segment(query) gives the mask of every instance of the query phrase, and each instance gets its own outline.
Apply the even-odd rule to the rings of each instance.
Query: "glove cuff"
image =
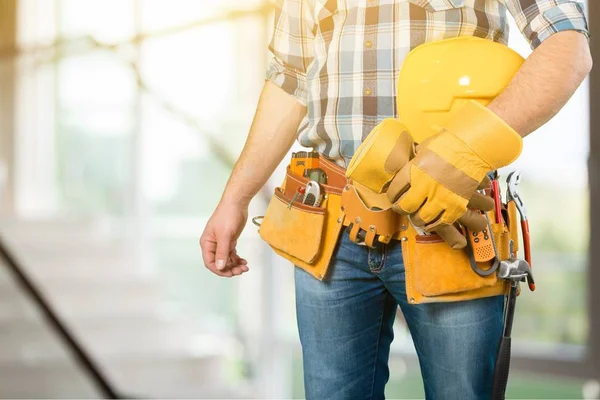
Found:
[[[522,151],[523,141],[520,135],[501,118],[488,108],[475,101],[469,101],[444,128],[456,136],[493,169],[504,167],[516,160]]]

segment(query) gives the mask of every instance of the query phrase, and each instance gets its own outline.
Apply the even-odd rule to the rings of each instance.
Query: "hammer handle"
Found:
[[[503,336],[501,341],[497,359],[496,361],[493,381],[492,394],[492,400],[504,400],[509,375],[511,352],[511,337]]]

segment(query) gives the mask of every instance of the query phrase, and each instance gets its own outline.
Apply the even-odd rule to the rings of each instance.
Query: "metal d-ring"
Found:
[[[265,217],[263,216],[257,216],[252,218],[252,223],[257,226],[260,227],[261,225],[262,224],[257,221],[259,220],[264,220]]]

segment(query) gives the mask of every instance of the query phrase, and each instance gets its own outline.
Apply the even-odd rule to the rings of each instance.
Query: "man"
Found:
[[[508,41],[507,10],[514,17],[519,28],[534,50],[504,91],[487,107],[523,137],[540,127],[560,110],[590,71],[592,64],[588,46],[588,33],[582,3],[571,0],[278,0],[273,38],[270,48],[274,55],[245,147],[233,171],[222,198],[200,240],[206,267],[218,276],[233,277],[248,271],[247,261],[236,254],[236,241],[246,222],[248,203],[265,183],[297,138],[303,146],[314,148],[343,167],[347,166],[357,148],[373,128],[385,118],[398,117],[395,103],[397,75],[408,52],[421,44],[459,36],[476,36],[503,43]],[[325,280],[319,281],[297,267],[295,276],[298,322],[303,351],[306,395],[311,399],[367,399],[384,397],[384,388],[389,376],[388,359],[396,308],[400,306],[412,335],[419,358],[427,399],[484,399],[490,396],[494,361],[501,332],[503,299],[498,296],[463,302],[412,305],[407,303],[401,247],[397,241],[371,248],[354,244],[342,234]]]

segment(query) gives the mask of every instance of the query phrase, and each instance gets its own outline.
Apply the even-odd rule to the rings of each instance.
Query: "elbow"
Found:
[[[587,39],[583,45],[582,44],[581,55],[579,65],[579,69],[583,80],[589,74],[593,67],[593,59],[591,53],[589,44]]]
[[[587,76],[591,71],[593,67],[593,59],[588,46],[587,51],[584,57],[583,64],[582,68],[585,76]]]
[[[594,60],[592,59],[592,55],[588,53],[585,64],[585,75],[589,74],[594,66]]]

